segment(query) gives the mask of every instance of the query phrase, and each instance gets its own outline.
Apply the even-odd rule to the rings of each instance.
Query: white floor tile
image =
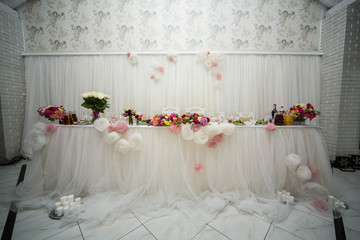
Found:
[[[289,240],[301,240],[303,239],[293,234],[283,230],[273,225],[272,225],[269,230],[265,239],[266,240],[280,240],[284,239]]]
[[[349,240],[359,240],[360,238],[360,233],[359,231],[355,231],[351,229],[347,228],[345,228],[346,239]]]
[[[209,225],[225,235],[231,239],[264,239],[265,236],[270,226],[270,223],[264,221],[255,216],[248,214],[243,213],[245,212],[239,212],[234,206],[228,205],[223,212],[219,214],[215,220],[209,223]]]
[[[48,217],[48,212],[41,214],[25,220],[16,223],[14,227],[13,235],[12,239],[20,240],[22,239],[26,240],[33,239],[42,240],[40,239],[45,239],[63,231],[68,229],[78,224],[75,222],[64,226],[63,221],[53,220]]]
[[[132,231],[121,238],[119,239],[122,240],[137,240],[135,239],[144,240],[155,240],[154,236],[152,236],[150,232],[143,226],[142,225]]]
[[[333,221],[326,220],[315,216],[311,214],[305,213],[296,209],[294,209],[290,214],[288,218],[283,221],[278,223],[274,223],[274,225],[305,239],[325,239],[329,240],[333,239],[335,240],[335,234]]]
[[[9,210],[9,208],[3,207],[1,208],[0,209],[0,228],[3,228],[5,225],[7,218]]]
[[[55,235],[48,238],[46,239],[49,240],[65,240],[63,239],[70,240],[83,240],[83,238],[82,236],[79,228],[78,225],[76,225],[72,227]]]
[[[208,225],[207,225],[192,239],[195,240],[226,240],[230,239],[228,238],[221,233],[220,233],[210,226]]]
[[[118,239],[122,237],[133,230],[141,225],[141,223],[133,214],[129,212],[118,219],[112,223],[106,225],[102,224],[98,224],[90,222],[80,222],[80,227],[85,239],[100,239],[104,240],[113,239]]]
[[[174,240],[179,239],[190,239],[196,235],[206,224],[204,221],[196,218],[194,219],[189,219],[185,217],[178,213],[172,215],[159,217],[155,217],[150,220],[144,224],[149,231],[158,239],[170,239]]]
[[[17,223],[33,217],[42,214],[46,213],[49,211],[45,208],[41,208],[39,209],[26,209],[20,210],[17,212],[16,221]]]

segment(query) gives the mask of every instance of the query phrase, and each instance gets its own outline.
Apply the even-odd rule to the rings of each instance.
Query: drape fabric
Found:
[[[111,96],[109,102],[111,107],[106,111],[120,113],[125,108],[132,108],[148,116],[160,113],[162,107],[171,106],[181,107],[183,113],[186,107],[198,106],[205,107],[207,113],[225,112],[226,114],[240,112],[254,112],[257,119],[262,118],[271,111],[273,103],[277,103],[279,107],[283,105],[286,109],[295,104],[311,102],[318,110],[320,99],[320,56],[246,55],[223,55],[214,74],[199,61],[199,56],[192,54],[179,55],[177,62],[170,62],[165,55],[148,54],[137,56],[138,64],[131,64],[127,55],[80,56],[32,56],[26,57],[26,117],[24,133],[26,137],[33,124],[40,120],[45,121],[38,116],[36,110],[39,106],[54,105],[63,105],[66,110],[76,111],[80,116],[82,102],[81,93],[89,91],[101,91]],[[162,66],[165,72],[158,72],[159,81],[151,80],[152,68]],[[216,80],[216,73],[221,73],[222,79]]]

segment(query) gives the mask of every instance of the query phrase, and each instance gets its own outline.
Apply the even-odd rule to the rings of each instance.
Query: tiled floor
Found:
[[[239,211],[229,203],[221,213],[207,223],[192,221],[180,221],[175,211],[167,216],[157,217],[144,216],[134,211],[130,211],[111,225],[92,225],[86,222],[79,222],[67,225],[63,225],[62,221],[50,220],[46,209],[20,211],[17,215],[12,239],[52,239],[98,239],[102,240],[113,239],[207,239],[259,239],[274,240],[284,239],[289,240],[312,239],[336,239],[333,221],[300,206],[296,206],[287,219],[278,223],[269,222],[258,216]],[[342,183],[344,196],[352,209],[343,211],[343,218],[347,239],[360,239],[360,201],[356,201],[360,195],[360,171],[353,173],[345,173],[335,169],[334,173],[337,179]],[[0,193],[3,194],[10,191],[15,187],[21,166],[12,166],[0,167]],[[0,207],[0,230],[3,231],[8,212],[10,206],[2,203]]]

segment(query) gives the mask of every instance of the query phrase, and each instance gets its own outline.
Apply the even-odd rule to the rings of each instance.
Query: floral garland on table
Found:
[[[99,113],[104,113],[105,109],[110,107],[106,100],[110,98],[110,96],[101,92],[88,92],[81,94],[81,98],[82,97],[84,101],[85,102],[80,105],[86,108],[91,109],[93,112],[91,116],[92,116],[92,122],[93,124],[95,120],[99,118]]]
[[[307,104],[296,104],[296,105],[291,107],[290,109],[290,113],[293,117],[294,119],[299,121],[303,121],[307,118],[311,119],[310,120],[310,121],[318,115],[320,114],[320,112],[314,109],[314,107],[309,103]]]
[[[53,121],[57,119],[63,119],[66,114],[66,112],[63,106],[61,106],[49,105],[45,107],[39,107],[37,110],[38,114],[41,116],[42,116],[51,121]]]

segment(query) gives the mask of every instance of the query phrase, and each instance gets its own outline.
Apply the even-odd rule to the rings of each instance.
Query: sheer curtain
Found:
[[[26,78],[27,90],[26,119],[24,132],[25,136],[35,122],[42,120],[35,110],[40,106],[45,106],[51,104],[64,106],[66,110],[74,110],[80,113],[82,101],[81,93],[88,91],[101,91],[111,96],[109,111],[121,113],[124,108],[133,108],[145,115],[150,116],[161,112],[161,107],[170,106],[181,107],[181,111],[185,111],[185,107],[195,106],[206,107],[207,112],[231,112],[248,111],[255,112],[255,118],[263,118],[265,114],[271,111],[273,102],[288,108],[293,104],[311,102],[318,110],[320,99],[320,56],[253,55],[246,55],[232,54],[224,55],[223,61],[219,62],[218,71],[222,76],[222,81],[217,80],[211,72],[198,59],[198,55],[190,54],[179,55],[177,62],[169,62],[165,55],[157,54],[138,55],[138,64],[132,65],[126,55],[78,56],[32,56],[26,57]],[[157,81],[150,79],[152,67],[162,66],[164,70]]]

